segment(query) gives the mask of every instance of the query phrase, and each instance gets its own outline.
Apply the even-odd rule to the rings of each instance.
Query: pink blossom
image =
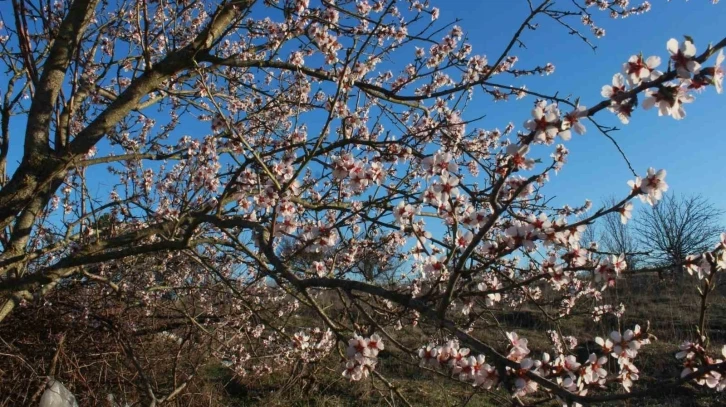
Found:
[[[616,101],[622,93],[626,91],[625,79],[621,73],[617,73],[613,76],[611,85],[604,85],[601,90],[601,95],[606,98]]]
[[[623,70],[630,84],[637,87],[643,80],[653,80],[662,74],[654,69],[660,65],[661,61],[660,57],[656,56],[652,56],[644,60],[642,55],[632,55],[629,59],[623,66]]]
[[[507,148],[506,151],[510,158],[512,164],[515,168],[519,169],[528,170],[533,168],[535,163],[533,159],[526,158],[526,154],[530,151],[529,145],[510,144]]]
[[[640,188],[648,196],[648,202],[652,205],[659,201],[662,197],[662,194],[668,190],[668,184],[665,182],[666,170],[662,169],[657,171],[652,167],[647,170],[647,175],[643,181]]]
[[[437,349],[433,345],[429,345],[418,350],[418,355],[421,360],[421,366],[428,365],[434,365],[438,364],[437,355]]]
[[[628,220],[632,218],[632,214],[633,206],[632,202],[628,201],[621,207],[617,210],[620,215],[620,220],[623,225],[627,224]]]
[[[565,115],[562,122],[562,126],[563,130],[560,134],[564,141],[570,139],[569,132],[571,128],[575,133],[580,135],[584,135],[586,131],[585,127],[582,123],[581,119],[586,118],[588,114],[585,106],[578,105],[573,111]]]
[[[485,363],[481,368],[478,375],[474,379],[474,385],[481,387],[485,389],[491,389],[498,383],[499,379],[498,373],[495,367]]]
[[[521,338],[514,332],[509,332],[506,334],[511,346],[509,353],[508,358],[515,361],[520,361],[531,352],[527,346],[529,341],[525,338]]]
[[[723,51],[723,49],[721,49],[718,54],[713,68],[712,69],[711,77],[712,75],[712,82],[716,89],[717,93],[721,94],[723,90],[724,70],[722,66],[725,58]]]
[[[538,101],[532,112],[533,119],[527,120],[524,124],[525,128],[535,133],[535,140],[541,143],[547,144],[551,144],[559,131],[559,112],[555,104],[548,105],[545,101]]]
[[[696,53],[696,49],[693,43],[687,39],[679,45],[679,43],[676,39],[672,38],[667,43],[667,49],[671,56],[678,74],[682,78],[690,78],[691,74],[698,73],[700,65],[694,58]]]
[[[687,88],[683,86],[673,85],[660,86],[657,91],[649,90],[646,91],[646,97],[643,103],[643,108],[647,110],[657,105],[659,116],[669,115],[678,120],[685,118],[686,114],[682,104],[687,103],[692,103],[695,98],[689,93]]]

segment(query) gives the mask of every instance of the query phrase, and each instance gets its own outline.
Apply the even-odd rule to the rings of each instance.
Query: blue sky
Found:
[[[684,34],[693,37],[699,54],[709,42],[715,43],[726,36],[726,11],[724,4],[713,5],[710,1],[654,0],[650,13],[613,21],[606,14],[595,11],[596,22],[607,30],[604,38],[592,40],[597,47],[595,52],[553,21],[539,17],[539,30],[525,32],[523,39],[527,49],[515,49],[512,53],[519,56],[518,68],[525,68],[552,62],[556,67],[555,73],[546,77],[527,79],[528,89],[542,93],[579,96],[583,105],[592,106],[601,100],[600,88],[611,81],[613,75],[631,55],[642,51],[645,56],[658,55],[663,59],[662,67],[667,59],[666,43],[669,38],[681,39]],[[726,209],[726,185],[722,155],[726,148],[726,94],[719,95],[711,88],[696,96],[696,101],[686,107],[687,117],[680,122],[668,117],[658,117],[656,112],[639,109],[634,115],[629,125],[622,125],[614,115],[605,111],[596,116],[602,124],[616,125],[622,130],[612,134],[626,153],[638,173],[642,175],[649,166],[667,169],[667,183],[676,193],[705,195],[719,208]],[[545,189],[547,195],[559,197],[554,202],[577,205],[588,197],[596,204],[605,196],[612,194],[622,197],[629,191],[625,181],[634,178],[613,144],[589,124],[586,136],[575,135],[567,145],[570,152],[569,162]],[[476,53],[485,54],[492,60],[498,56],[529,12],[526,0],[468,0],[432,1],[441,8],[441,21],[458,19]],[[528,119],[534,98],[530,97],[517,101],[492,103],[490,98],[481,95],[468,110],[469,116],[488,115],[479,125],[485,128],[504,127],[511,120],[520,130],[524,120]],[[575,21],[573,26],[587,28]]]

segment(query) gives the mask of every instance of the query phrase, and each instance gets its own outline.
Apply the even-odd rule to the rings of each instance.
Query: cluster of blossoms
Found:
[[[599,322],[605,314],[611,314],[619,318],[624,314],[625,310],[625,306],[621,302],[617,307],[610,304],[607,304],[594,307],[592,315],[593,322]]]
[[[512,333],[508,334],[510,341],[510,352],[508,358],[520,363],[519,370],[512,369],[512,373],[515,377],[516,395],[522,395],[536,391],[539,386],[528,376],[533,373],[553,381],[570,392],[579,395],[586,395],[588,391],[602,389],[608,381],[618,381],[626,391],[630,390],[634,381],[638,379],[638,370],[632,363],[633,359],[637,356],[637,352],[642,346],[650,343],[648,334],[642,331],[637,324],[633,330],[628,330],[622,334],[616,331],[612,332],[609,339],[604,340],[598,337],[594,340],[602,347],[602,354],[591,353],[585,362],[578,362],[575,356],[564,354],[562,345],[558,336],[554,342],[556,355],[552,357],[546,352],[537,360],[530,358],[526,340],[522,339]],[[619,372],[615,377],[610,377],[608,371],[603,367],[608,363],[607,354],[617,359],[619,366]],[[570,340],[566,346],[570,349],[574,348],[577,342]]]
[[[662,197],[664,192],[668,190],[669,186],[665,181],[666,171],[663,169],[657,171],[652,167],[647,170],[646,178],[642,179],[638,177],[634,180],[628,182],[632,195],[636,195],[643,202],[654,206]],[[624,206],[618,210],[621,215],[621,220],[624,225],[631,216],[632,206]]]
[[[633,90],[639,86],[646,84],[652,88],[645,91],[645,98],[642,103],[643,108],[647,110],[656,107],[660,116],[670,116],[676,119],[683,119],[686,115],[683,105],[693,102],[695,98],[690,91],[701,91],[707,86],[715,86],[717,93],[721,93],[723,89],[724,70],[721,66],[724,60],[723,49],[719,53],[713,67],[703,68],[697,59],[695,46],[689,38],[680,43],[675,39],[670,39],[667,43],[667,49],[670,55],[669,64],[675,72],[675,81],[661,81],[664,73],[656,69],[661,65],[661,58],[657,56],[651,56],[645,59],[642,54],[631,56],[627,62],[623,64],[623,73],[616,73],[613,77],[611,85],[604,85],[601,92],[602,96],[610,100],[609,110],[616,114],[624,125],[628,123],[637,103]]]
[[[346,352],[347,361],[346,361],[342,375],[347,378],[353,381],[358,381],[362,379],[366,379],[375,368],[378,361],[377,359],[378,353],[384,349],[384,345],[381,338],[378,334],[374,334],[367,338],[361,336],[357,334],[349,340]]]
[[[713,251],[714,252],[687,256],[685,262],[685,270],[691,275],[696,275],[700,281],[701,280],[712,275],[716,271],[720,270],[722,271],[726,270],[726,232],[720,235],[720,239]]]
[[[586,129],[582,122],[589,114],[587,108],[584,106],[577,105],[574,110],[566,114],[562,117],[559,107],[556,103],[548,104],[546,101],[542,100],[537,102],[535,107],[532,112],[533,118],[524,122],[524,127],[534,133],[534,140],[539,143],[549,145],[553,144],[556,136],[558,136],[565,141],[570,140],[572,131],[580,135],[585,135]]]
[[[609,12],[609,16],[614,19],[620,18],[624,18],[645,13],[651,10],[651,5],[649,1],[643,1],[638,5],[631,5],[629,0],[584,0],[585,7],[595,7],[602,11]],[[596,25],[590,13],[584,12],[581,16],[581,20],[582,24],[590,28],[591,32],[598,38],[605,36],[605,29]]]
[[[555,356],[544,351],[539,359],[532,357],[527,338],[520,337],[514,332],[507,333],[508,345],[507,359],[517,363],[517,367],[506,367],[505,372],[514,385],[514,396],[524,396],[537,391],[540,387],[538,383],[532,379],[533,374],[547,379],[574,394],[586,395],[589,390],[602,390],[609,381],[620,382],[625,390],[629,391],[634,381],[638,379],[638,369],[631,363],[639,348],[651,342],[637,324],[633,330],[628,330],[624,333],[612,332],[608,340],[597,337],[595,341],[602,347],[602,354],[591,353],[585,362],[578,362],[574,355],[566,355],[565,351],[576,348],[577,340],[572,337],[562,337],[554,331],[548,332],[554,344]],[[418,354],[421,366],[437,368],[446,368],[458,379],[489,390],[502,381],[498,368],[487,363],[483,355],[472,356],[469,349],[460,347],[458,341],[452,340],[443,345],[436,346],[432,344],[420,348]],[[617,359],[620,369],[617,375],[611,377],[605,366],[608,361],[608,353]]]
[[[632,363],[642,346],[650,344],[649,334],[641,329],[640,325],[635,325],[634,329],[629,329],[622,333],[615,331],[611,332],[610,337],[605,339],[598,337],[595,338],[595,342],[600,345],[604,354],[609,354],[614,358],[616,358],[619,366],[619,371],[617,379],[626,391],[630,391],[634,381],[638,380],[639,376],[639,369]]]
[[[448,368],[459,380],[472,383],[475,386],[480,386],[486,389],[490,389],[496,385],[499,381],[498,373],[495,367],[485,363],[485,355],[471,355],[469,348],[461,348],[457,340],[452,340],[443,345],[436,346],[432,344],[426,346],[419,349],[418,354],[421,366]]]
[[[506,358],[520,364],[518,368],[507,367],[507,372],[514,380],[514,396],[523,396],[537,391],[539,387],[538,383],[532,380],[530,375],[544,376],[551,376],[550,369],[554,372],[566,372],[571,376],[574,371],[579,368],[580,364],[576,362],[575,357],[561,355],[553,361],[548,353],[543,353],[540,361],[530,356],[531,351],[528,346],[528,340],[518,336],[515,332],[510,332],[506,334],[509,341],[509,352]],[[573,381],[570,376],[565,384],[558,378],[558,384],[569,389],[569,381]]]
[[[437,67],[445,61],[445,58],[455,51],[463,35],[461,27],[457,26],[453,26],[449,34],[444,37],[440,43],[437,43],[431,46],[429,50],[429,56],[426,62],[426,66],[430,68]],[[423,57],[423,49],[417,53],[417,56]]]
[[[317,328],[298,331],[292,337],[292,342],[293,348],[301,360],[307,363],[315,361],[328,354],[335,344],[335,334],[329,329],[323,331]]]
[[[386,178],[386,174],[380,162],[375,161],[370,163],[355,159],[350,154],[346,154],[340,157],[335,157],[333,161],[333,177],[337,180],[349,182],[350,187],[354,193],[358,194],[364,192],[369,185],[374,184],[379,185]]]
[[[335,35],[333,35],[327,25],[317,24],[313,24],[310,29],[310,36],[325,56],[326,63],[332,64],[338,61],[338,52],[344,47],[340,43]],[[329,24],[332,26],[337,23],[339,11],[329,7],[323,15],[327,18]]]
[[[724,359],[715,359],[707,355],[706,349],[701,344],[688,341],[684,341],[679,347],[679,352],[674,356],[678,359],[683,361],[683,369],[681,372],[681,378],[696,374],[705,369],[715,369],[714,365],[724,364]],[[696,384],[709,387],[719,391],[726,389],[726,370],[724,370],[724,366],[720,366],[721,371],[710,370],[695,380]],[[726,344],[721,348],[721,355],[726,359]]]
[[[606,286],[614,286],[617,276],[627,268],[627,265],[624,254],[620,254],[619,256],[611,255],[605,258],[601,264],[595,268],[594,274],[596,282],[604,282]]]
[[[700,336],[697,342],[685,341],[679,346],[680,351],[674,356],[683,362],[683,368],[681,375],[682,379],[696,374],[695,383],[699,385],[704,386],[720,391],[726,390],[726,366],[724,366],[724,359],[717,359],[708,355],[705,345],[708,339],[704,336]],[[706,299],[708,294],[713,288],[714,279],[717,271],[726,271],[726,233],[722,233],[718,242],[712,251],[696,255],[688,255],[684,263],[685,269],[690,275],[694,275],[704,284],[698,289],[702,299]],[[726,345],[721,350],[722,356],[726,357]],[[702,335],[701,328],[697,328],[697,334]]]
[[[334,246],[339,242],[340,236],[338,231],[334,228],[321,222],[311,223],[307,224],[302,227],[303,232],[301,235],[305,242],[309,242],[308,250],[315,252],[319,252],[327,248]]]
[[[501,301],[502,297],[501,293],[497,291],[502,289],[503,285],[495,275],[491,274],[480,277],[484,281],[482,281],[477,284],[477,290],[481,292],[487,292],[485,299],[485,304],[487,307],[491,307]]]
[[[554,330],[547,330],[547,334],[549,338],[552,343],[554,352],[558,355],[565,353],[565,350],[572,350],[576,347],[578,342],[576,338],[572,336],[565,336],[561,335],[558,331]]]
[[[213,350],[213,356],[240,377],[251,375],[255,376],[266,375],[286,368],[300,362],[309,363],[318,361],[329,355],[336,343],[336,337],[330,329],[304,328],[288,333],[286,328],[255,322],[251,312],[245,310],[249,307],[263,306],[269,319],[295,313],[300,304],[261,283],[247,288],[254,299],[253,304],[246,303],[243,305],[234,301],[229,302],[229,306],[239,310],[236,315],[240,315],[238,319],[221,321],[215,324],[215,338],[223,345]],[[234,268],[230,267],[224,275],[233,275]],[[210,309],[219,304],[209,305]]]

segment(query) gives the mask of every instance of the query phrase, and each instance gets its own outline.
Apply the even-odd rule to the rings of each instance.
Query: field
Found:
[[[233,378],[225,368],[216,362],[205,367],[204,378],[208,390],[221,396],[217,403],[234,406],[388,406],[406,404],[394,392],[399,392],[413,406],[495,406],[511,404],[511,399],[503,391],[485,392],[455,381],[441,372],[426,371],[419,367],[415,358],[390,346],[380,354],[377,369],[387,382],[374,378],[358,383],[352,383],[342,377],[333,359],[328,363],[305,367],[299,366],[286,374],[271,375],[264,378]],[[636,384],[635,389],[642,388],[656,380],[677,377],[680,371],[679,363],[674,357],[680,342],[693,338],[694,327],[698,318],[698,296],[689,280],[674,281],[670,279],[660,281],[654,276],[641,276],[619,281],[609,298],[615,303],[623,302],[627,310],[621,321],[623,328],[650,322],[651,332],[659,338],[651,345],[644,348],[636,363],[645,378]],[[514,330],[530,340],[530,349],[536,352],[548,351],[551,346],[545,332],[555,326],[537,310],[520,309],[512,311],[494,313],[500,324]],[[721,394],[686,385],[669,391],[662,391],[647,399],[607,404],[629,406],[714,406],[726,404],[726,398]],[[595,324],[588,315],[575,315],[561,324],[564,333],[573,335],[584,341],[605,334],[618,326],[614,316]],[[708,326],[712,349],[717,350],[726,340],[726,289],[721,286],[713,294]],[[436,330],[425,326],[392,332],[392,336],[404,343],[426,343],[428,338],[438,335]],[[475,331],[478,338],[491,341],[504,347],[499,329],[483,328]],[[581,342],[576,352],[581,360],[587,353],[588,342]],[[544,401],[538,405],[559,405],[556,400]],[[541,401],[542,397],[526,401]]]
[[[513,399],[503,390],[486,391],[455,381],[447,371],[420,368],[414,352],[417,348],[432,341],[441,343],[447,338],[444,332],[423,322],[419,326],[385,330],[393,339],[412,352],[404,352],[386,338],[386,349],[378,355],[377,375],[360,382],[351,382],[341,376],[342,354],[336,352],[319,362],[309,364],[297,363],[263,376],[236,376],[219,360],[208,354],[198,353],[186,354],[181,357],[182,364],[202,362],[196,377],[179,397],[163,405],[178,406],[444,406],[489,406],[512,405]],[[36,405],[29,402],[37,398],[47,371],[57,364],[56,374],[79,398],[80,405],[100,405],[111,391],[119,398],[139,381],[122,348],[115,348],[111,332],[88,327],[89,321],[76,320],[82,329],[62,347],[56,346],[54,334],[71,329],[56,308],[30,308],[16,314],[0,328],[0,406]],[[693,337],[698,317],[699,297],[690,278],[659,280],[654,274],[620,279],[614,289],[606,291],[605,303],[625,305],[626,311],[620,322],[622,329],[650,323],[650,332],[659,339],[643,349],[635,362],[644,377],[634,385],[635,392],[659,381],[678,377],[681,368],[674,356],[680,343]],[[522,308],[493,310],[475,325],[474,336],[504,352],[506,348],[503,331],[513,331],[529,339],[529,347],[537,358],[543,351],[553,353],[546,331],[558,325],[563,334],[577,337],[580,345],[572,351],[580,362],[599,347],[592,340],[618,328],[618,319],[608,314],[600,322],[594,323],[586,308],[558,322],[544,316],[541,309]],[[657,393],[648,398],[608,404],[615,406],[710,406],[726,405],[724,395],[690,384]],[[159,339],[157,333],[140,342],[135,351],[144,353],[142,363],[152,381],[163,388],[173,357],[168,352],[166,339]],[[716,356],[726,340],[726,289],[722,284],[712,294],[707,323],[711,354]],[[288,323],[289,329],[318,324],[310,310],[300,310]],[[324,306],[333,318],[344,316],[337,296],[329,296]],[[41,320],[20,339],[12,327],[29,318]],[[540,395],[520,401],[527,405],[557,406],[558,402]]]
[[[420,367],[415,352],[417,348],[432,341],[440,344],[447,339],[446,333],[422,321],[417,327],[409,326],[398,330],[387,328],[386,349],[379,354],[376,375],[360,382],[352,382],[341,376],[343,356],[336,352],[315,363],[305,364],[298,362],[262,376],[237,376],[211,353],[195,352],[175,356],[180,366],[202,363],[194,379],[180,396],[163,406],[211,406],[465,406],[476,407],[512,405],[513,399],[503,390],[486,391],[454,380],[448,371]],[[139,379],[123,348],[116,347],[113,332],[89,327],[92,320],[76,320],[76,335],[69,335],[65,346],[57,346],[57,333],[74,331],[57,308],[25,308],[0,328],[0,407],[34,405],[48,371],[54,372],[78,396],[80,405],[101,405],[109,393],[132,398]],[[682,368],[674,356],[680,343],[693,338],[695,325],[698,319],[699,297],[690,278],[659,280],[654,274],[620,279],[615,288],[606,291],[605,303],[624,304],[626,311],[620,322],[621,330],[650,323],[650,332],[659,339],[642,349],[635,361],[644,378],[635,384],[634,391],[646,388],[657,381],[677,378]],[[497,309],[483,316],[474,328],[473,335],[504,353],[506,349],[503,331],[514,331],[527,339],[535,358],[543,352],[552,353],[547,331],[558,326],[563,334],[577,337],[580,343],[572,352],[581,361],[600,349],[592,340],[597,336],[603,337],[618,327],[618,319],[608,314],[599,322],[594,322],[586,307],[559,321],[548,319],[540,309],[521,307],[513,309]],[[726,405],[724,394],[688,384],[652,394],[649,398],[606,404],[614,406],[712,406]],[[139,343],[134,348],[151,381],[161,388],[165,387],[175,358],[169,351],[167,339],[138,332]],[[716,356],[726,340],[726,287],[720,286],[712,293],[708,317],[709,353]],[[288,330],[319,324],[310,310],[302,309],[290,317]],[[356,312],[341,310],[339,296],[320,297],[320,301],[334,320]],[[558,406],[558,402],[541,394],[520,401],[525,405]],[[42,321],[27,329],[21,338],[13,327],[32,318]],[[403,345],[410,353],[395,346],[393,340]],[[612,384],[611,391],[622,391]]]

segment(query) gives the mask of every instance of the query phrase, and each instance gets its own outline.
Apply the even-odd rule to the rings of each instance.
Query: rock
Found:
[[[46,389],[41,397],[39,407],[79,407],[74,396],[60,381],[50,378]]]

